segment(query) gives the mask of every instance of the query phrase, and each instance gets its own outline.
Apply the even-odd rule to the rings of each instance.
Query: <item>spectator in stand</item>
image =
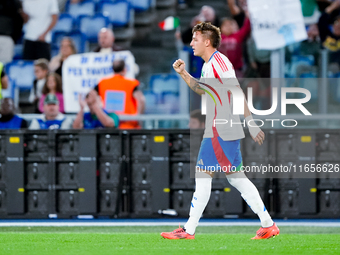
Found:
[[[320,12],[324,12],[325,8],[327,8],[333,0],[316,0],[317,5]],[[300,0],[301,4],[303,1],[304,0]]]
[[[248,58],[249,56],[250,65],[254,73],[254,76],[250,78],[258,78],[251,81],[247,78],[248,86],[254,87],[253,88],[254,105],[256,105],[256,109],[269,109],[271,105],[270,106],[271,98],[271,91],[270,82],[269,78],[271,77],[270,61],[271,55],[271,51],[267,50],[258,50],[255,43],[254,38],[250,37],[247,42]]]
[[[115,44],[115,38],[112,29],[107,28],[103,28],[99,31],[98,36],[98,44],[99,44],[93,51],[93,52],[106,53],[110,53],[112,52],[125,50],[125,49]],[[135,64],[133,68],[134,70],[135,75],[138,75],[139,71],[139,68],[138,64]]]
[[[48,94],[52,94],[55,95],[58,99],[58,110],[63,113],[64,113],[64,104],[62,88],[62,81],[60,75],[56,73],[51,73],[47,75],[47,80],[42,90],[42,95],[39,101],[39,111],[42,112],[44,111],[45,103],[45,99]]]
[[[189,71],[192,76],[199,79],[201,75],[200,71],[202,67],[204,62],[201,58],[194,55],[192,48],[188,46],[192,40],[192,28],[197,24],[205,21],[210,22],[215,26],[219,27],[220,23],[219,19],[216,14],[214,9],[210,6],[204,4],[201,9],[199,14],[194,17],[191,21],[190,27],[186,28],[184,31],[180,32],[178,28],[175,34],[176,42],[176,48],[179,50],[187,50],[190,54],[189,59],[190,57],[190,66],[189,64],[190,69]],[[200,103],[200,98],[195,92],[194,94],[191,90],[190,95],[193,100],[192,100],[196,106]]]
[[[243,77],[243,43],[247,38],[250,33],[251,29],[250,22],[248,18],[245,21],[241,29],[235,32],[235,27],[236,21],[230,18],[223,18],[221,26],[221,39],[222,37],[220,48],[219,46],[219,51],[228,57],[234,68],[237,76],[239,78]]]
[[[109,53],[116,51],[118,51],[125,50],[119,46],[118,47],[115,43],[115,37],[113,32],[112,29],[107,28],[103,28],[99,31],[98,36],[98,43],[99,45],[93,50],[94,52]]]
[[[189,7],[192,8],[194,5],[194,0],[178,0],[177,3],[177,7],[180,9],[185,9]]]
[[[303,55],[312,55],[314,56],[315,64],[318,65],[319,54],[320,48],[320,37],[319,30],[317,24],[312,24],[307,27],[307,33],[308,37],[307,40],[301,42],[300,45],[300,54]]]
[[[48,94],[44,99],[43,114],[40,118],[34,119],[32,121],[29,127],[29,129],[70,129],[72,126],[72,121],[71,119],[64,116],[59,110],[59,101],[55,94]]]
[[[6,73],[5,74],[4,66],[2,62],[0,62],[0,77],[1,75],[0,84],[0,100],[2,97],[2,89],[7,89],[8,85],[8,77]]]
[[[20,13],[22,13],[22,8],[20,0],[2,0],[0,3],[0,61],[6,64],[12,61],[14,53],[14,44],[21,36],[22,27],[23,23],[23,19]]]
[[[44,86],[46,82],[47,76],[49,71],[48,67],[48,63],[47,59],[39,59],[35,61],[34,62],[34,69],[35,79],[33,82],[33,88],[29,97],[29,101],[33,104],[34,108],[33,112],[36,113],[40,113],[39,108],[39,101],[42,95],[42,91]]]
[[[25,31],[24,40],[23,58],[26,60],[35,60],[41,58],[45,58],[50,60],[51,54],[50,56],[51,49],[50,45],[52,36],[51,31],[56,24],[58,19],[59,10],[57,0],[23,0],[23,9],[24,13],[28,15],[28,20]]]
[[[78,129],[85,128],[83,129],[104,128],[115,128],[119,126],[119,122],[118,116],[114,113],[109,113],[102,108],[100,99],[97,92],[95,90],[91,90],[86,96],[86,101],[82,101],[81,96],[79,96],[80,111],[79,111],[75,120],[73,123],[73,128]],[[87,103],[90,112],[84,113],[84,109]]]
[[[15,108],[14,103],[12,98],[4,98],[1,103],[1,107],[0,114],[1,112],[0,122],[0,129],[15,129],[26,128],[28,127],[27,122],[26,120],[16,115],[15,114]]]
[[[340,0],[336,0],[326,8],[324,13],[321,16],[318,24],[322,46],[330,51],[329,59],[329,63],[333,63],[337,66],[336,71],[340,70],[339,65],[340,67],[340,15],[339,17]],[[332,13],[336,13],[336,18],[332,22],[331,17]],[[332,24],[332,28],[329,27],[330,24]]]
[[[247,42],[247,47],[250,64],[253,69],[257,71],[258,75],[258,77],[266,78],[270,78],[270,63],[271,51],[269,50],[258,50],[255,43],[254,38],[250,37]]]
[[[85,0],[70,0],[70,3],[73,4],[79,3]]]
[[[111,77],[105,78],[99,82],[98,86],[95,88],[98,92],[101,98],[104,103],[104,108],[109,112],[114,112],[119,115],[122,114],[129,115],[133,115],[142,114],[145,109],[145,98],[143,94],[139,89],[139,81],[135,79],[129,79],[125,77],[127,71],[126,69],[124,60],[115,60],[113,63],[113,70],[115,74]],[[120,121],[119,128],[123,129],[127,129],[140,128],[139,121]]]
[[[77,53],[77,52],[74,41],[69,37],[64,37],[61,42],[60,45],[59,54],[52,58],[50,62],[49,67],[50,71],[54,72],[58,74],[62,77],[62,69],[63,63],[69,56]]]
[[[192,38],[192,28],[197,24],[203,22],[210,22],[214,25],[218,27],[219,27],[220,24],[219,19],[216,14],[214,9],[210,6],[206,5],[204,5],[201,9],[199,14],[192,19],[191,23],[189,28],[188,28],[184,31],[182,33],[176,32],[176,37],[177,39],[181,39],[184,44],[188,44],[191,42]]]
[[[321,12],[320,14],[319,8],[317,2],[317,0],[300,0],[302,9],[302,13],[304,18],[304,21],[305,25],[308,25],[317,23],[319,19]]]
[[[227,2],[230,12],[232,16],[233,20],[235,20],[238,26],[238,27],[242,27],[246,17],[245,11],[247,11],[247,4],[246,0],[238,0],[238,4],[237,5],[236,0],[227,0]]]
[[[196,109],[192,111],[191,110],[189,123],[188,127],[191,129],[204,129],[205,127],[205,116],[201,114],[201,109]]]

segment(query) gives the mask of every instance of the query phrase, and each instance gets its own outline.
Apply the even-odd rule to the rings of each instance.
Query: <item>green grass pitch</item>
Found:
[[[57,254],[78,255],[135,254],[139,255],[146,254],[220,254],[272,254],[287,254],[292,255],[299,254],[306,254],[310,255],[317,254],[327,255],[332,254],[340,254],[340,228],[334,227],[280,227],[281,233],[278,237],[266,240],[249,240],[255,233],[258,227],[198,227],[195,240],[164,240],[159,233],[163,231],[172,231],[175,227],[168,226],[158,227],[0,227],[0,255],[10,255],[52,255]]]

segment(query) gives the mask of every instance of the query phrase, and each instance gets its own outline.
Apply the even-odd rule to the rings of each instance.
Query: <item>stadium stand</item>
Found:
[[[74,42],[78,53],[83,53],[89,51],[89,43],[85,34],[78,30],[73,30],[69,33],[61,32],[55,32],[52,37],[54,50],[59,49],[59,46],[62,39],[66,36],[72,38]]]
[[[95,14],[96,10],[96,3],[93,1],[89,0],[85,0],[83,1],[78,3],[72,4],[69,1],[66,5],[66,13],[70,14],[74,19],[75,19],[81,15],[85,15],[92,16]]]
[[[299,76],[300,80],[299,87],[304,88],[310,91],[311,95],[311,97],[310,102],[313,103],[317,101],[318,97],[318,83],[317,74],[310,72],[308,73],[303,73]]]
[[[131,41],[134,35],[134,9],[132,9],[129,1],[119,0],[114,2],[110,1],[103,1],[99,2],[98,7],[98,12],[108,17],[111,24],[112,24],[115,35],[117,41]]]
[[[150,88],[151,86],[153,92],[159,95],[165,92],[179,93],[179,79],[177,75],[173,74],[155,74],[151,76],[150,81]]]
[[[158,103],[157,100],[157,95],[150,91],[144,91],[145,101],[146,101],[145,110],[145,114],[149,114],[154,113]]]
[[[15,44],[14,49],[14,53],[13,60],[18,60],[22,59],[23,55],[23,44]]]
[[[143,38],[149,34],[152,33],[152,25],[155,21],[157,17],[158,13],[156,11],[156,0],[146,0],[140,1],[134,0],[130,0],[132,7],[135,11],[134,25],[135,27],[135,38]]]
[[[8,75],[11,80],[11,81],[15,82],[16,87],[21,88],[31,88],[34,78],[34,68],[33,61],[29,61],[19,60],[18,61],[14,61],[7,65],[6,68]]]
[[[142,12],[146,11],[151,8],[153,0],[132,0],[128,1],[130,2],[132,8],[137,12]]]
[[[6,66],[6,71],[9,77],[9,88],[5,91],[5,96],[13,98],[16,105],[22,102],[27,102],[30,93],[33,85],[34,77],[34,68],[33,61],[16,60],[10,63]]]
[[[330,84],[329,89],[330,87],[329,93],[330,99],[335,103],[340,103],[340,73],[339,73],[332,75],[329,80],[330,80]]]
[[[315,65],[314,56],[312,55],[305,56],[297,55],[293,55],[292,57],[291,64],[289,72],[289,76],[292,77],[298,77],[303,73],[312,71],[312,67]]]
[[[53,32],[63,32],[68,33],[72,31],[73,30],[74,20],[74,19],[70,14],[66,13],[61,13],[59,17],[56,25],[53,29]]]
[[[169,15],[178,16],[180,19],[182,28],[189,26],[192,17],[197,14],[202,6],[207,4],[213,7],[220,18],[230,15],[226,2],[222,1],[214,1],[208,2],[204,0],[190,1],[190,8],[178,8],[178,5],[186,1],[165,0],[83,0],[76,3],[72,3],[68,0],[65,7],[65,11],[60,14],[58,22],[53,31],[53,45],[51,45],[52,57],[58,53],[60,40],[64,36],[71,36],[76,43],[77,49],[79,53],[90,51],[89,43],[95,43],[97,30],[101,27],[112,27],[115,33],[116,43],[124,48],[131,49],[140,68],[140,72],[138,79],[145,84],[144,89],[153,91],[153,86],[150,78],[153,74],[160,73],[167,73],[171,72],[171,65],[177,52],[176,46],[173,37],[174,31],[160,31],[157,27],[157,23]],[[299,44],[295,44],[289,46],[292,55],[290,64],[287,69],[286,73],[286,77],[292,78],[291,81],[287,82],[287,86],[307,86],[302,80],[310,74],[317,73],[318,64],[314,55],[303,55]],[[190,71],[194,76],[199,77],[202,63],[191,54],[190,59]],[[15,47],[15,60],[20,60],[22,56],[21,52],[22,46],[19,42]],[[329,92],[330,97],[334,102],[337,94],[330,91],[337,91],[337,85],[331,84]],[[166,93],[173,93],[165,91],[164,93],[155,93],[158,102],[163,104]],[[168,95],[165,97],[175,98],[178,92],[173,95]],[[337,77],[336,72],[332,72],[332,77]],[[315,94],[312,103],[317,101]],[[313,84],[313,92],[317,91]],[[18,86],[14,80],[12,83]],[[301,80],[300,84],[296,79]],[[190,48],[186,49],[191,52]]]
[[[109,21],[108,17],[104,16],[101,14],[95,14],[94,16],[90,16],[82,15],[78,17],[76,21],[76,25],[82,33],[86,35],[87,40],[91,43],[93,42],[97,42],[98,32],[101,28],[105,27],[109,27]]]

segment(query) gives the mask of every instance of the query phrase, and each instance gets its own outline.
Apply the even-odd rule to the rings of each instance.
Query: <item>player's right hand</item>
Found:
[[[185,70],[185,62],[183,60],[179,59],[177,60],[173,63],[173,67],[176,72],[180,74]]]

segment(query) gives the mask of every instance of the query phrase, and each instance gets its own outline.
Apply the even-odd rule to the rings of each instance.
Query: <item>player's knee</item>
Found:
[[[235,187],[239,185],[238,184],[242,183],[245,179],[246,178],[247,178],[245,174],[242,172],[238,172],[240,173],[236,173],[234,174],[228,175],[227,179],[230,184]]]
[[[238,178],[227,178],[227,179],[230,184],[231,185],[235,187],[235,185],[236,187],[239,182]]]

